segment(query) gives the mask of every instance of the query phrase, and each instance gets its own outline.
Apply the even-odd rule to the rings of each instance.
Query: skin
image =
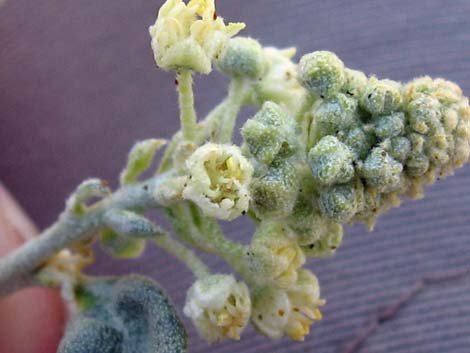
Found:
[[[64,305],[57,290],[41,288],[28,288],[11,295],[0,301],[0,352],[19,353],[54,353],[62,336],[66,317]],[[3,256],[34,236],[38,233],[35,226],[4,186],[0,182],[0,256]]]

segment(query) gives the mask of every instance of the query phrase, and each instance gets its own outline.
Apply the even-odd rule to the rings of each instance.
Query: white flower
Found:
[[[202,210],[206,214],[220,219],[231,220],[248,210],[250,198],[248,187],[252,177],[253,167],[242,154],[240,148],[236,146],[208,143],[198,148],[187,161],[187,166],[190,174],[188,178],[186,187],[183,191],[183,198],[194,201]]]
[[[226,26],[222,18],[216,13],[214,0],[190,0],[187,4],[181,0],[167,0],[160,9],[155,24],[148,29],[152,39],[151,44],[157,65],[167,70],[190,69],[206,74],[210,73],[212,59],[218,54],[227,40],[246,26],[242,23],[230,23]]]
[[[225,338],[229,338],[238,340],[242,331],[247,325],[251,312],[251,304],[249,290],[245,283],[236,281],[232,275],[212,275],[205,278],[197,280],[189,290],[184,308],[184,314],[192,320],[200,335],[210,343],[219,341]]]
[[[271,286],[264,287],[255,291],[253,298],[252,320],[256,328],[265,335],[273,339],[281,338],[284,333],[288,335],[291,339],[301,341],[309,333],[311,325],[316,321],[321,320],[322,316],[318,307],[324,304],[324,300],[320,300],[320,292],[317,278],[308,270],[302,269],[298,271],[298,278],[297,282],[293,287],[286,290]]]

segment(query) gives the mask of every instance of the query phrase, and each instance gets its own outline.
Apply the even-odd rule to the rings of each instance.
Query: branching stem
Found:
[[[103,227],[102,218],[104,213],[111,208],[117,208],[142,212],[159,206],[153,195],[154,191],[161,186],[162,182],[168,179],[172,175],[168,173],[150,179],[144,182],[122,187],[113,194],[92,206],[83,216],[75,216],[65,211],[54,224],[43,232],[36,238],[26,243],[21,247],[4,257],[0,262],[0,297],[7,295],[20,288],[22,283],[30,283],[32,274],[39,270],[46,260],[61,250],[79,243],[88,241]]]

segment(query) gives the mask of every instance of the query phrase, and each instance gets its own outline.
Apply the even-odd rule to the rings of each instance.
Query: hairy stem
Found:
[[[177,132],[173,137],[167,146],[158,168],[157,170],[157,174],[160,174],[165,172],[171,169],[173,161],[172,159],[174,152],[182,138],[181,132]]]
[[[30,277],[43,265],[45,261],[56,253],[65,248],[81,242],[86,242],[92,239],[96,232],[102,228],[103,224],[102,219],[105,212],[113,208],[132,210],[142,212],[159,206],[153,195],[154,191],[160,187],[162,183],[172,175],[168,173],[150,179],[144,182],[123,187],[110,196],[90,207],[84,216],[77,216],[65,211],[54,224],[43,232],[36,238],[28,242],[21,247],[4,257],[0,262],[0,297],[7,295],[20,288],[20,284],[30,282]]]
[[[229,88],[229,92],[225,107],[224,115],[220,122],[219,132],[215,139],[217,142],[224,143],[228,143],[231,141],[236,122],[236,119],[242,106],[244,101],[245,101],[246,95],[249,90],[248,84],[245,80],[241,79],[233,79],[231,83]]]
[[[192,72],[189,70],[182,70],[177,76],[177,88],[179,96],[179,103],[180,115],[181,127],[182,133],[184,138],[189,141],[193,141],[194,137],[195,137],[197,120],[194,105],[194,100],[192,84],[193,83],[192,76]]]
[[[207,276],[211,273],[208,268],[195,253],[168,235],[156,237],[154,241],[156,245],[162,248],[174,256],[179,260],[185,264],[193,273],[197,278],[202,278]]]

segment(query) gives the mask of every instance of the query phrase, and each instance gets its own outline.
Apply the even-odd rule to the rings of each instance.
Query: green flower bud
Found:
[[[357,100],[340,93],[328,100],[322,101],[321,103],[314,107],[313,114],[314,119],[312,123],[311,134],[314,133],[309,139],[321,137],[327,135],[333,135],[358,125],[357,108]]]
[[[308,162],[314,178],[316,182],[323,186],[329,186],[338,183],[344,183],[350,181],[354,175],[354,168],[352,164],[353,160],[353,154],[346,145],[341,142],[334,136],[325,136],[309,151],[308,158]]]
[[[271,164],[277,156],[284,158],[292,155],[296,152],[298,145],[295,139],[295,129],[293,120],[289,118],[284,110],[279,106],[272,102],[265,102],[261,110],[251,119],[246,122],[241,131],[243,138],[250,153],[257,161],[267,165]]]
[[[373,149],[371,153],[360,167],[361,174],[366,180],[368,185],[378,188],[379,191],[384,192],[389,192],[399,187],[401,182],[401,173],[403,169],[402,165],[391,157],[384,149],[378,147]]]
[[[378,117],[374,122],[374,131],[377,137],[384,139],[393,137],[403,134],[405,126],[404,123],[405,118],[404,113],[400,112],[396,112],[389,115]]]
[[[343,223],[349,221],[359,209],[359,196],[357,191],[353,184],[346,184],[344,185],[338,185],[327,189],[321,193],[319,200],[319,205],[323,214],[327,217],[338,223]]]
[[[361,98],[360,102],[362,107],[374,116],[389,114],[400,107],[402,99],[401,100],[400,84],[397,82],[389,80],[379,80],[375,77],[371,77]]]
[[[411,133],[407,135],[407,136],[411,144],[411,150],[414,154],[419,153],[423,153],[424,151],[425,140],[425,136],[421,135],[417,133]]]
[[[317,51],[303,56],[300,60],[298,68],[298,78],[301,85],[311,92],[323,98],[328,98],[338,93],[345,83],[344,64],[334,53],[326,51]]]
[[[250,186],[252,201],[251,207],[253,208],[259,218],[282,217],[290,214],[295,203],[299,187],[298,173],[296,163],[292,161],[276,159],[261,175],[254,178]]]
[[[341,224],[330,222],[328,226],[324,235],[319,239],[307,245],[301,246],[301,247],[306,257],[326,257],[331,255],[335,253],[336,249],[341,245],[343,236],[343,228]]]
[[[282,223],[271,221],[263,221],[258,227],[251,241],[250,250],[246,256],[246,262],[248,270],[259,283],[271,283],[283,288],[288,288],[297,281],[297,270],[305,263],[305,258],[295,239],[292,239],[286,227]]]
[[[346,68],[344,70],[345,78],[345,82],[341,90],[344,93],[349,96],[355,97],[357,100],[361,97],[366,87],[368,81],[366,76],[363,72]]]
[[[441,117],[440,104],[438,100],[429,96],[421,95],[408,104],[408,109],[409,123],[412,129],[417,132],[421,134],[426,134],[431,131],[435,131],[441,128]]]
[[[415,153],[417,154],[412,154],[406,161],[406,174],[412,177],[418,177],[424,175],[428,170],[430,165],[429,158],[423,154],[419,153]]]
[[[308,197],[313,195],[301,195],[296,202],[295,206],[291,215],[286,220],[286,224],[292,231],[295,234],[298,245],[307,245],[316,241],[327,234],[329,226],[332,222],[313,207],[311,199]]]
[[[349,130],[341,140],[342,142],[348,146],[351,151],[354,155],[354,159],[365,159],[369,153],[372,147],[375,143],[376,139],[374,135],[371,131],[367,131],[360,127]]]
[[[257,79],[263,76],[267,68],[267,62],[262,47],[259,42],[251,38],[243,37],[236,37],[228,40],[222,51],[218,56],[216,63],[219,70],[231,77],[244,77],[252,79]]]
[[[251,302],[249,290],[245,283],[236,281],[232,275],[222,275],[212,275],[196,281],[189,290],[184,308],[184,314],[191,319],[200,335],[210,343],[218,342],[226,338],[239,340],[241,333],[247,325],[251,312]]]
[[[402,163],[406,160],[410,153],[411,149],[411,144],[409,140],[405,137],[398,136],[391,139],[390,140],[390,145],[387,151],[391,157],[398,161]]]

